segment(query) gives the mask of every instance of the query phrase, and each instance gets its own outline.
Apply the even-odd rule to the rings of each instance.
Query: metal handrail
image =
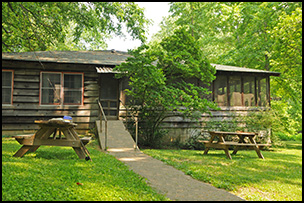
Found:
[[[135,121],[135,141],[134,150],[138,149],[138,117],[136,117],[132,114],[130,114],[131,116]],[[125,107],[126,111],[126,116],[129,116],[127,115],[128,109],[124,103],[119,99],[119,100],[124,107]]]
[[[100,135],[102,132],[102,116],[104,117],[105,123],[105,149],[104,149],[106,152],[107,148],[107,124],[108,120],[107,119],[102,106],[99,100],[97,101],[100,109]],[[99,139],[101,149],[102,148],[101,139],[98,135]]]

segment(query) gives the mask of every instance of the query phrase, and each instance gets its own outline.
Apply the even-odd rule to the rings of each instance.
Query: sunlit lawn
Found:
[[[119,200],[128,201],[132,201],[167,200],[164,196],[157,193],[138,175],[128,169],[128,167],[113,157],[97,150],[93,147],[88,146],[93,161],[80,160],[74,151],[71,147],[61,147],[41,146],[36,152],[27,154],[21,158],[12,156],[21,146],[14,139],[2,138],[2,200],[7,201],[17,201],[21,200],[28,201],[70,201],[74,200],[83,201],[115,201]]]
[[[210,149],[207,155],[203,155],[203,151],[189,150],[154,150],[149,149],[143,150],[143,152],[167,163],[182,171],[196,179],[200,180],[204,182],[210,183],[216,187],[225,189],[247,200],[295,200],[302,201],[302,142],[287,142],[287,148],[276,148],[271,151],[261,151],[265,159],[259,159],[254,150],[243,151],[239,151],[236,155],[232,155],[232,160],[227,159],[223,150],[214,150]]]

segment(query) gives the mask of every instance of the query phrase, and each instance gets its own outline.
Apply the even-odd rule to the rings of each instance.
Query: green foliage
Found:
[[[105,40],[113,35],[123,36],[122,27],[125,26],[133,39],[140,39],[143,43],[145,40],[145,27],[149,21],[144,16],[143,9],[139,8],[134,2],[2,2],[2,51],[18,52],[25,51],[45,50],[86,49],[86,43],[92,48],[98,49],[106,47]]]
[[[206,121],[206,125],[204,127],[205,130],[212,131],[222,131],[233,132],[239,130],[240,130],[238,126],[239,122],[239,118],[235,115],[231,115],[231,116],[227,118],[223,118],[219,121],[215,120]]]
[[[154,37],[159,40],[171,35],[173,31],[183,25],[187,25],[190,33],[194,36],[207,58],[213,63],[231,65],[280,72],[280,77],[275,77],[270,79],[271,93],[271,97],[281,99],[277,101],[272,100],[272,108],[276,110],[277,114],[277,122],[284,127],[281,132],[290,136],[296,135],[298,131],[302,131],[302,2],[172,2],[170,9],[172,15],[163,20],[163,29]]]
[[[203,143],[201,142],[199,141],[201,141],[201,137],[200,132],[199,134],[193,135],[187,139],[184,143],[179,143],[178,147],[182,149],[198,150],[202,150],[206,148],[205,147]]]
[[[287,141],[302,141],[302,133],[299,133],[294,135],[290,135],[285,133],[279,132],[274,132],[275,136],[277,136],[280,140]]]
[[[277,26],[272,30],[273,38],[275,41],[274,45],[273,58],[270,63],[274,71],[278,71],[282,73],[281,77],[275,78],[272,81],[273,94],[282,99],[279,101],[275,101],[272,106],[283,115],[285,128],[287,133],[295,135],[298,131],[302,130],[302,8],[297,8],[290,14],[283,12],[280,17]]]
[[[13,155],[21,146],[15,140],[6,138],[2,140],[2,200],[5,201],[149,201],[153,200],[158,201],[168,200],[167,198],[159,194],[148,185],[143,178],[136,174],[124,164],[113,157],[97,150],[89,144],[88,148],[93,161],[80,160],[74,151],[71,147],[60,147],[42,146],[34,153],[30,153],[21,158],[12,157]],[[83,185],[76,185],[80,183]]]
[[[138,113],[140,131],[146,136],[145,143],[151,143],[157,136],[158,138],[164,133],[159,130],[159,126],[164,119],[172,115],[168,114],[169,111],[175,114],[180,114],[186,117],[196,117],[200,115],[196,112],[207,112],[209,108],[217,108],[215,104],[204,99],[203,95],[210,93],[207,88],[192,83],[188,80],[192,78],[202,81],[204,84],[208,84],[215,79],[215,68],[211,66],[193,37],[188,32],[185,28],[174,30],[174,34],[164,39],[154,47],[150,48],[148,45],[143,45],[137,49],[129,52],[134,56],[129,58],[114,70],[121,72],[117,77],[125,77],[129,78],[129,84],[132,89],[126,90],[126,94],[132,97],[130,104],[132,110]]]
[[[212,184],[213,186],[227,190],[236,195],[250,201],[302,201],[302,142],[285,142],[286,148],[273,148],[272,151],[261,151],[265,159],[259,159],[254,150],[241,150],[236,155],[232,155],[232,160],[227,159],[223,150],[209,150],[208,155],[203,155],[204,151],[192,150],[163,150],[149,149],[143,150],[143,152],[174,167],[195,179]]]

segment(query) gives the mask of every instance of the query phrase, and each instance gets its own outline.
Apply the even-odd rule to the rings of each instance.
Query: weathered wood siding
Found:
[[[162,123],[161,128],[169,133],[165,136],[162,140],[164,144],[168,144],[174,142],[178,142],[183,143],[187,142],[190,137],[198,136],[206,140],[210,138],[208,131],[212,130],[219,131],[233,131],[235,127],[243,127],[245,123],[232,121],[237,117],[249,115],[252,113],[259,111],[263,109],[267,109],[267,107],[221,107],[221,110],[211,110],[211,115],[207,113],[202,114],[200,119],[198,121],[187,119],[177,115],[170,117],[166,118]],[[270,143],[270,131],[260,130],[256,140],[263,143]],[[121,119],[124,119],[126,115],[126,109],[121,107],[120,111],[120,115]],[[243,130],[246,131],[245,127]]]
[[[168,134],[167,139],[169,141],[179,140],[182,142],[188,139],[193,136],[199,135],[206,139],[210,136],[206,131],[213,130],[217,130],[221,131],[224,128],[230,128],[227,126],[231,125],[232,130],[235,126],[230,122],[236,117],[241,116],[245,116],[253,112],[255,112],[265,108],[266,107],[221,107],[221,110],[211,110],[211,115],[207,113],[204,113],[199,121],[195,121],[176,116],[165,119],[163,122],[162,128],[168,130]],[[244,126],[244,123],[236,122],[238,123],[233,124],[239,126]]]
[[[87,131],[95,127],[94,121],[98,119],[98,109],[97,100],[99,96],[98,75],[96,72],[95,65],[72,64],[46,63],[18,61],[2,60],[2,69],[10,69],[14,70],[13,97],[13,105],[2,105],[2,130],[3,134],[16,134],[21,132],[19,131],[26,132],[38,129],[38,125],[34,124],[34,120],[46,120],[52,118],[59,118],[68,115],[72,117],[73,121],[78,124],[76,128],[77,132],[82,132]],[[84,73],[84,96],[83,105],[76,106],[68,105],[39,105],[40,71],[76,72],[80,72]]]

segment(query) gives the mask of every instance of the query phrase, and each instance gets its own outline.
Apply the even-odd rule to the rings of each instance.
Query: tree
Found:
[[[280,72],[280,77],[271,79],[271,97],[281,98],[281,101],[272,101],[272,108],[279,111],[281,122],[286,126],[284,134],[294,134],[302,129],[302,19],[302,2],[173,2],[170,8],[172,15],[165,19],[162,24],[169,24],[170,29],[173,30],[180,26],[185,25],[189,27],[189,31],[194,36],[204,52],[206,57],[213,63],[238,66]],[[163,29],[158,34],[158,40],[170,34],[171,30]],[[287,112],[281,110],[287,108]]]
[[[273,39],[275,43],[273,44],[274,48],[272,53],[273,57],[270,61],[271,69],[282,73],[281,77],[275,78],[272,80],[273,94],[277,97],[283,98],[282,100],[273,102],[273,107],[281,112],[282,117],[285,121],[284,126],[287,132],[294,134],[298,131],[302,130],[302,8],[298,8],[290,14],[284,13],[279,17],[277,26],[271,32]],[[286,112],[282,112],[284,108]]]
[[[130,80],[129,84],[131,88],[126,92],[132,99],[130,103],[133,109],[139,113],[139,129],[142,131],[141,136],[145,140],[139,140],[140,144],[156,146],[162,133],[159,127],[163,120],[174,113],[190,118],[199,118],[201,113],[208,112],[209,108],[217,108],[213,102],[208,101],[202,96],[210,93],[206,87],[192,83],[189,79],[194,78],[200,80],[207,86],[215,77],[215,68],[211,66],[193,37],[186,28],[181,28],[174,31],[174,34],[162,40],[157,46],[151,47],[144,45],[135,50],[129,52],[134,56],[127,59],[127,61],[114,69],[121,72],[118,77],[126,77]]]
[[[84,44],[89,44],[97,49],[106,47],[105,39],[111,37],[112,34],[123,36],[122,29],[124,25],[127,30],[134,39],[140,39],[143,43],[145,40],[145,27],[149,21],[144,17],[143,10],[138,5],[133,2],[41,2],[2,2],[2,51],[12,51],[17,52],[22,51],[26,51],[58,49],[85,48]],[[73,46],[69,45],[72,41]]]
[[[170,10],[172,13],[172,17],[177,17],[174,22],[175,26],[187,25],[200,44],[206,55],[211,62],[216,63],[267,70],[270,70],[270,65],[272,46],[274,42],[271,36],[271,32],[278,23],[278,19],[284,11],[289,14],[297,8],[302,6],[302,2],[175,2],[171,4]]]

